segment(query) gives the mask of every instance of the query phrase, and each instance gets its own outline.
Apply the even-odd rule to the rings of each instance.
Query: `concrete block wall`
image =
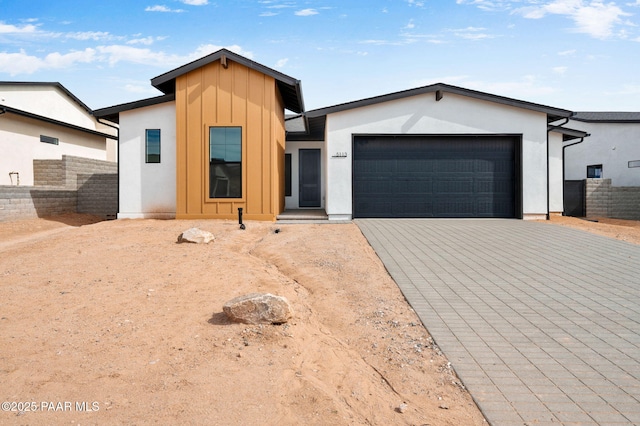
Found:
[[[38,187],[0,186],[0,221],[33,218],[41,216],[51,216],[61,214],[76,212],[77,204],[77,191],[73,190]]]
[[[60,160],[33,160],[34,186],[65,186],[64,171],[63,162]]]
[[[585,186],[585,199],[586,203],[585,208],[585,213],[587,217],[610,217],[611,193],[611,179],[586,179]]]
[[[78,213],[85,213],[100,216],[106,219],[116,219],[118,208],[118,178],[117,174],[97,174],[78,174],[78,200],[77,209]]]
[[[640,220],[640,187],[612,187],[611,202],[610,214],[612,218]]]
[[[115,219],[118,207],[118,190],[117,163],[103,161],[70,156],[63,156],[61,160],[34,160],[34,180],[35,186],[28,187],[12,186],[0,186],[0,221],[49,216],[76,212],[93,214],[108,219]]]
[[[586,205],[586,217],[604,217],[621,219],[640,220],[640,187],[615,187],[611,185],[611,179],[586,179],[586,187],[585,191]]]

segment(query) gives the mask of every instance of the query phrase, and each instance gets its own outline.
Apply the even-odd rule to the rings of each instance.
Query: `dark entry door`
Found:
[[[301,149],[299,152],[299,207],[321,207],[320,157],[320,149]]]

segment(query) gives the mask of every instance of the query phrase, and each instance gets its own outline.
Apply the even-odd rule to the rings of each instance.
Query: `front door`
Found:
[[[299,207],[321,207],[321,196],[320,149],[299,149]]]

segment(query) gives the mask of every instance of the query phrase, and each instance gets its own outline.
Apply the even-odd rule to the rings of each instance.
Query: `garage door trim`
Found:
[[[477,134],[473,133],[459,134],[408,134],[404,133],[400,134],[396,133],[354,133],[352,136],[352,159],[351,163],[352,201],[352,206],[353,218],[357,217],[355,180],[356,176],[356,143],[359,138],[397,138],[401,139],[406,138],[422,138],[434,140],[451,138],[462,139],[475,139],[480,141],[494,139],[510,139],[513,144],[514,190],[515,192],[513,196],[514,218],[522,219],[523,215],[523,201],[522,151],[523,134],[501,133],[485,133]]]

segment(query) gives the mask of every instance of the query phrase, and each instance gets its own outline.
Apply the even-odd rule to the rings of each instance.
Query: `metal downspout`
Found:
[[[120,200],[120,157],[119,134],[119,127],[105,122],[101,121],[101,118],[97,118],[98,122],[109,127],[116,129],[117,159],[117,196],[118,204],[116,214],[116,220],[119,214]]]
[[[550,220],[550,176],[549,145],[550,143],[549,138],[549,134],[554,129],[548,127],[546,138],[546,180],[547,186],[546,190],[547,200],[547,206],[546,220]],[[553,127],[561,127],[569,122],[569,118],[565,118],[565,122]],[[564,169],[564,162],[563,164],[563,171]],[[564,179],[563,184],[564,186]]]

